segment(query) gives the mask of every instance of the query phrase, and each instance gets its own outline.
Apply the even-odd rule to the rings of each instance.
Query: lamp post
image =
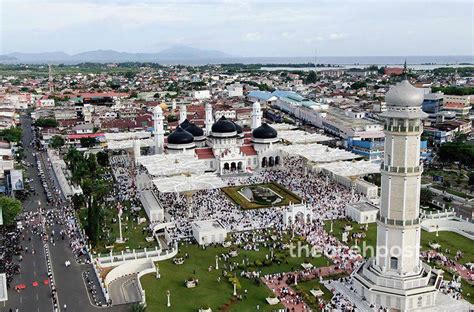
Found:
[[[167,290],[167,307],[171,307],[170,296],[170,292],[171,291]]]
[[[216,255],[215,260],[215,267],[217,271],[219,268],[218,261],[218,257],[219,259],[218,255]]]
[[[233,281],[233,296],[237,296],[236,285],[235,281],[234,283]]]
[[[297,280],[297,272],[295,275],[295,283],[294,284],[295,286],[298,285]]]
[[[330,233],[333,233],[333,220],[331,220],[330,227]]]
[[[157,263],[156,268],[156,278],[159,279],[160,279],[161,275],[160,277],[159,265]]]

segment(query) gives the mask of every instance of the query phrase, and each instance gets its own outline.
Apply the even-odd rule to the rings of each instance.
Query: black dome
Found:
[[[226,119],[225,116],[222,116],[219,120],[212,125],[211,131],[217,133],[230,133],[236,131],[236,128],[233,122]]]
[[[167,140],[168,144],[188,144],[194,142],[194,138],[192,134],[183,129],[179,126],[177,126],[179,127],[166,138],[168,138]]]
[[[190,133],[195,137],[199,137],[204,135],[204,133],[203,129],[199,127],[192,123],[189,123],[189,126],[186,127],[185,130]]]
[[[180,125],[181,128],[186,130],[190,125],[191,124],[188,119],[185,119]]]
[[[263,139],[272,139],[277,137],[277,131],[266,123],[263,123],[262,125],[257,128],[253,130],[252,135],[254,138]]]
[[[236,129],[237,133],[238,134],[244,133],[243,132],[243,131],[242,127],[234,122],[233,123]]]

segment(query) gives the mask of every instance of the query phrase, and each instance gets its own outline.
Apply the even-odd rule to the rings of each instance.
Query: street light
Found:
[[[170,296],[170,290],[167,290],[167,307],[171,307]]]

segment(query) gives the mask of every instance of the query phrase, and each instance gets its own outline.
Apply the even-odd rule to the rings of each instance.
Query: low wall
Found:
[[[157,248],[153,250],[149,250],[145,249],[136,251],[129,253],[122,252],[121,254],[114,254],[106,256],[101,256],[96,258],[97,262],[100,267],[111,267],[120,265],[131,262],[140,263],[146,262],[149,258],[150,259],[155,262],[169,259],[175,257],[178,252],[178,246],[176,242],[174,248],[169,250],[163,251]]]
[[[117,279],[128,275],[137,274],[144,270],[151,269],[155,270],[155,267],[151,259],[144,259],[142,260],[129,262],[118,266],[113,269],[106,275],[104,283],[107,288],[109,287],[111,283]]]
[[[429,218],[425,219],[421,222],[421,226],[423,230],[430,232],[443,231],[449,231],[454,232],[472,240],[474,240],[474,224],[460,218],[456,217],[446,217],[444,218]]]

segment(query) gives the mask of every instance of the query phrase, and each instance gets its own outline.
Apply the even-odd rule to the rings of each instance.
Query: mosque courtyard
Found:
[[[301,203],[301,198],[277,183],[274,182],[268,183],[248,185],[231,186],[222,188],[222,191],[236,204],[243,209],[267,208],[277,206],[287,206],[290,204],[297,204]]]

